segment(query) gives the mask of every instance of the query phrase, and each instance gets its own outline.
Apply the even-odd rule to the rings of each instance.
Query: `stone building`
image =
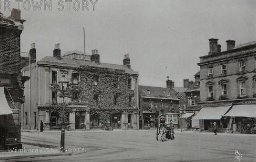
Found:
[[[71,51],[66,53],[62,56],[58,43],[53,51],[53,56],[47,56],[37,62],[31,64],[31,71],[28,66],[23,69],[23,74],[28,76],[31,72],[31,83],[25,86],[26,101],[23,106],[22,123],[24,129],[38,129],[40,121],[43,121],[46,129],[60,129],[64,117],[65,123],[68,124],[70,129],[81,129],[102,128],[106,127],[129,129],[127,128],[137,129],[138,121],[138,103],[137,99],[138,93],[138,73],[131,69],[129,56],[127,54],[123,61],[123,65],[110,64],[101,62],[98,50],[92,50],[92,55],[86,55],[82,52],[76,51]],[[61,80],[66,80],[68,83],[67,95],[63,96],[59,91]],[[64,102],[65,106],[65,116],[62,115]]]
[[[171,119],[175,125],[175,127],[178,127],[179,123],[179,99],[178,99],[175,91],[170,87],[173,82],[172,81],[168,79],[166,82],[167,86],[166,88],[161,87],[145,86],[139,86],[139,94],[140,116],[140,128],[143,129],[155,128],[157,126],[158,122],[158,116],[162,113],[166,115],[167,121],[169,123]]]
[[[256,58],[256,42],[251,42],[236,46],[234,40],[226,40],[227,48],[225,51],[221,51],[221,45],[218,44],[218,39],[209,39],[209,43],[210,49],[208,55],[202,56],[200,58],[200,63],[197,64],[200,66],[200,96],[201,104],[203,107],[200,111],[194,118],[200,121],[200,125],[201,129],[210,130],[213,122],[217,123],[219,128],[224,130],[243,131],[246,124],[252,125],[255,124],[256,111],[255,98],[256,90],[255,86],[256,82]]]
[[[20,72],[21,68],[20,45],[20,36],[22,32],[23,28],[23,24],[24,20],[21,19],[21,14],[20,10],[13,9],[10,17],[6,17],[0,12],[0,104],[0,134],[1,138],[0,143],[0,149],[16,147],[21,148],[20,118],[20,107],[24,100],[23,95],[23,84],[27,78],[22,77]]]

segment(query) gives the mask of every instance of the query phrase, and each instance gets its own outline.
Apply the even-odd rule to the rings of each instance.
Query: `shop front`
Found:
[[[233,132],[237,132],[249,134],[255,134],[256,132],[256,105],[254,104],[250,104],[252,105],[234,105],[230,111],[223,116],[228,119],[229,119],[228,128],[230,130]]]

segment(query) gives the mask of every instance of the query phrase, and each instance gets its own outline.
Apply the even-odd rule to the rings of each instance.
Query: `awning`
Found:
[[[192,116],[193,115],[195,114],[193,113],[184,113],[186,114],[182,114],[181,117],[182,118],[188,118]]]
[[[229,110],[230,106],[222,106],[220,107],[206,107],[201,109],[197,115],[192,118],[194,119],[210,120],[220,120],[223,115]]]
[[[0,87],[0,115],[6,115],[11,114],[13,113],[10,107],[9,106],[5,96],[4,89],[4,87]]]
[[[230,111],[226,114],[224,116],[240,117],[247,117],[256,118],[256,105],[234,105]]]

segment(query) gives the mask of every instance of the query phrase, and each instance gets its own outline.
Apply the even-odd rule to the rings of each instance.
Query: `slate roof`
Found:
[[[176,95],[175,91],[171,89],[167,88],[159,87],[149,86],[145,86],[139,85],[139,92],[140,96],[144,97],[145,98],[153,98],[164,99],[179,100]]]
[[[115,69],[119,70],[123,70],[127,73],[131,74],[135,74],[138,75],[138,72],[135,71],[130,68],[126,67],[128,66],[114,64],[104,63],[98,63],[100,64],[91,61],[87,61],[74,59],[65,58],[59,59],[55,57],[51,56],[47,56],[41,59],[41,60],[36,63],[39,65],[43,65],[54,66],[63,67],[78,68],[81,66],[89,66],[103,68]]]

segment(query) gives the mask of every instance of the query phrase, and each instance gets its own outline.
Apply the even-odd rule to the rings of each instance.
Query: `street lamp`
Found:
[[[68,86],[69,81],[67,79],[65,76],[64,74],[59,82],[60,86],[61,84],[60,89],[61,95],[63,100],[62,113],[62,117],[61,132],[60,150],[63,152],[65,152],[65,106],[66,106],[65,102],[65,98]]]

